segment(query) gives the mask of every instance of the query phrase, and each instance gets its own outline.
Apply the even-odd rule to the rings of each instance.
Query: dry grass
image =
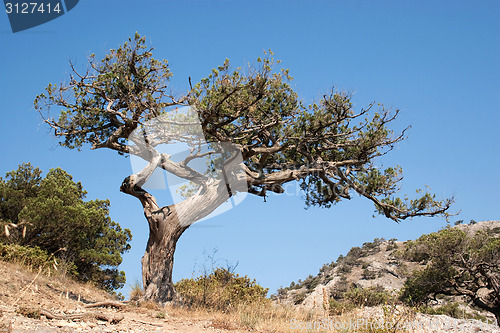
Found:
[[[315,311],[300,307],[269,302],[237,305],[230,310],[219,310],[200,307],[172,305],[161,307],[155,303],[146,301],[130,302],[125,310],[120,310],[125,316],[121,328],[126,329],[135,328],[139,331],[145,327],[164,325],[165,331],[176,331],[189,333],[208,332],[260,332],[264,333],[321,332],[363,332],[367,333],[426,332],[425,328],[415,330],[407,327],[414,323],[427,324],[432,316],[419,314],[407,307],[395,304],[388,304],[371,307],[358,306],[351,311],[346,311],[336,315],[330,315],[322,308]],[[86,303],[109,300],[109,295],[87,284],[78,283],[66,278],[49,277],[43,274],[38,275],[34,272],[28,272],[21,267],[13,264],[0,262],[0,309],[14,311],[30,316],[32,314],[23,312],[23,308],[44,308],[56,311],[85,311],[80,308]],[[16,306],[12,306],[24,288],[26,289]],[[0,324],[5,319],[0,311]],[[107,313],[114,313],[115,309],[109,309]],[[1,330],[8,327],[0,325]],[[12,320],[13,315],[9,314]]]
[[[49,308],[57,307],[64,310],[68,308],[72,308],[75,301],[80,301],[79,304],[109,300],[110,296],[104,291],[100,290],[89,284],[85,284],[77,282],[70,278],[56,272],[49,275],[46,271],[40,273],[40,269],[30,271],[23,266],[12,263],[0,262],[0,303],[20,306],[37,306]]]
[[[361,318],[368,322],[382,321],[389,322],[404,322],[413,320],[412,314],[408,308],[387,305],[373,308],[357,308],[350,312],[346,312],[337,316],[328,316],[323,309],[315,311],[295,306],[270,302],[244,303],[235,306],[230,310],[220,310],[198,307],[185,307],[171,304],[161,308],[156,303],[145,301],[129,302],[128,307],[121,312],[126,316],[121,326],[128,329],[134,325],[152,326],[140,323],[151,322],[184,332],[212,332],[216,330],[223,332],[271,332],[275,333],[308,332],[367,332],[371,333],[388,332],[401,332],[396,329],[379,329],[368,326],[356,330],[348,329],[334,329],[334,323],[343,323],[356,322]],[[55,311],[74,311],[81,308],[85,303],[109,300],[109,295],[87,284],[82,284],[63,277],[48,276],[43,273],[37,276],[36,272],[28,272],[20,266],[10,263],[0,263],[0,305],[2,309],[13,308],[12,304],[18,299],[21,290],[26,289],[15,308],[20,309],[26,307],[51,309]],[[306,325],[311,325],[325,322],[332,324],[330,328],[322,330],[312,328],[308,330]]]
[[[209,326],[217,329],[241,331],[272,332],[291,332],[295,330],[290,330],[290,321],[293,319],[305,321],[318,317],[312,311],[308,311],[295,309],[291,306],[279,305],[268,303],[270,304],[261,304],[241,305],[237,308],[230,311],[224,311],[212,310],[201,308],[189,308],[178,306],[166,305],[165,310],[169,317],[181,319],[191,320],[195,319],[210,322]]]
[[[411,322],[415,317],[414,312],[405,307],[385,306],[373,308],[356,309],[351,312],[336,316],[325,317],[325,312],[309,310],[288,305],[287,304],[264,304],[242,305],[231,311],[222,311],[167,305],[163,311],[171,318],[175,318],[179,320],[193,320],[209,322],[208,326],[217,329],[233,331],[242,331],[283,333],[302,332],[367,332],[371,333],[392,332],[402,332],[406,330],[398,329],[406,322]],[[392,323],[382,328],[375,323]],[[358,323],[356,328],[349,327],[349,323]]]
[[[267,304],[260,304],[242,305],[230,311],[209,310],[209,309],[167,305],[163,310],[169,318],[174,318],[180,321],[200,321],[207,322],[209,327],[217,329],[239,332],[285,333],[308,332],[356,332],[381,333],[412,332],[405,328],[405,323],[412,323],[417,316],[411,308],[399,305],[387,305],[370,308],[360,307],[349,312],[333,316],[325,316],[325,311],[315,311],[283,304],[269,303]]]
[[[144,294],[144,291],[140,283],[138,281],[133,285],[132,285],[130,293],[129,298],[130,301],[135,302],[141,300]]]

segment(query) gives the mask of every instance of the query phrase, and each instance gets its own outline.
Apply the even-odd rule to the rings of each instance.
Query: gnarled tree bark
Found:
[[[227,180],[209,179],[196,194],[177,204],[159,207],[154,197],[146,191],[140,187],[152,173],[159,162],[159,158],[152,158],[148,166],[138,173],[128,177],[123,181],[120,190],[139,199],[143,206],[144,213],[149,225],[149,237],[145,253],[141,261],[142,265],[142,274],[145,299],[152,300],[162,304],[175,299],[176,294],[172,279],[174,256],[177,242],[184,231],[191,225],[211,213],[231,196],[232,192],[227,190]]]
[[[172,279],[174,256],[176,245],[179,238],[182,234],[189,226],[181,226],[177,218],[174,205],[161,208],[161,216],[155,221],[156,225],[155,229],[150,228],[149,237],[147,244],[145,253],[141,261],[142,265],[142,274],[144,290],[144,298],[156,301],[162,303],[175,299],[175,291]]]

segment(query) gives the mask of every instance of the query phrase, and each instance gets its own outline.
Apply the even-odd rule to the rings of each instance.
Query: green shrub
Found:
[[[447,315],[454,318],[458,318],[463,317],[463,313],[464,312],[459,309],[459,304],[457,303],[450,302],[438,307],[435,307],[425,306],[418,309],[420,312],[432,315]]]
[[[485,322],[488,320],[487,318],[478,314],[470,313],[463,310],[459,308],[459,303],[454,302],[450,302],[441,306],[435,307],[428,306],[418,307],[417,310],[423,313],[433,315],[445,315],[449,316],[453,318],[462,319],[474,319],[479,320]]]
[[[324,282],[325,286],[327,284],[332,280],[333,280],[333,276],[331,275],[329,275],[324,278]]]
[[[386,251],[389,251],[394,250],[398,248],[398,246],[395,242],[398,240],[394,238],[389,240],[386,248]]]
[[[496,228],[488,229],[485,231],[490,235],[499,235],[500,233],[500,227],[494,227]]]
[[[367,280],[376,279],[377,276],[375,272],[371,270],[367,268],[364,269],[362,273],[362,278]]]
[[[409,268],[407,264],[398,260],[396,272],[398,276],[406,278],[410,276],[412,272]]]
[[[381,286],[375,286],[377,287],[361,288],[353,288],[345,292],[340,292],[337,290],[332,291],[329,300],[330,315],[340,315],[361,306],[374,306],[382,304],[392,303],[394,301],[394,297]]]
[[[320,273],[325,272],[330,269],[332,269],[336,267],[337,263],[332,261],[332,262],[328,264],[324,264],[320,270]]]
[[[410,241],[405,242],[405,248],[394,253],[396,256],[409,261],[416,262],[421,262],[425,263],[428,260],[429,256],[425,250],[425,246],[421,244],[417,241]]]
[[[27,247],[21,246],[17,244],[4,244],[0,243],[0,256],[4,261],[11,262],[15,262],[23,265],[30,266],[34,268],[42,267],[48,265],[50,256],[47,252],[42,250],[38,247]]]
[[[387,303],[391,300],[391,296],[383,287],[377,286],[378,287],[360,288],[354,288],[344,294],[345,299],[358,306],[374,306]]]
[[[309,275],[308,278],[305,279],[303,283],[306,288],[308,291],[312,291],[321,281],[321,277],[320,276],[316,276],[314,277],[311,275]]]
[[[332,315],[341,315],[345,313],[353,310],[356,306],[351,302],[341,301],[337,300],[334,298],[330,298],[329,301],[329,314]]]
[[[362,247],[362,248],[364,255],[365,256],[373,254],[380,250],[380,245],[386,240],[383,238],[375,238],[373,242],[365,242]]]
[[[432,267],[428,267],[424,269],[414,271],[411,275],[405,282],[403,287],[400,292],[400,299],[405,303],[412,306],[427,304],[431,299],[428,295],[437,295],[440,291],[445,289],[447,281],[455,274],[455,270],[451,268]]]
[[[59,260],[50,255],[45,251],[37,247],[22,246],[17,244],[4,244],[0,243],[0,259],[4,261],[17,263],[27,267],[29,269],[35,269],[50,270],[54,269],[59,271],[63,274],[76,275],[76,267],[74,263],[59,259]]]
[[[352,247],[349,251],[344,259],[344,261],[349,258],[350,259],[355,261],[355,260],[365,256],[365,252],[359,247]]]
[[[176,283],[175,287],[179,293],[190,306],[221,310],[222,311],[229,310],[236,307],[241,304],[257,303],[261,303],[269,301],[266,297],[268,288],[264,288],[257,284],[255,280],[252,280],[246,276],[242,277],[223,268],[216,268],[211,274],[189,279],[183,279]]]
[[[350,273],[352,270],[351,266],[345,264],[341,264],[343,265],[338,266],[338,269],[339,273]]]
[[[340,280],[334,285],[330,292],[332,297],[336,298],[337,299],[343,298],[344,294],[350,289],[350,285],[345,276],[341,276]]]
[[[302,291],[295,293],[293,296],[293,301],[295,305],[302,304],[308,294],[308,292],[306,291]]]
[[[16,308],[16,312],[26,317],[34,319],[40,319],[41,315],[40,313],[40,309],[37,309],[29,307],[22,306],[17,309]]]

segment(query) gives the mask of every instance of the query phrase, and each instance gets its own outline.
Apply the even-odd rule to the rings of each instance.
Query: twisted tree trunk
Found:
[[[142,183],[136,175],[132,175],[124,180],[120,189],[123,192],[137,197],[143,205],[144,213],[149,225],[149,239],[146,247],[146,251],[142,259],[142,271],[143,285],[145,292],[145,298],[162,304],[173,300],[176,296],[172,278],[174,255],[177,242],[184,231],[191,225],[212,212],[232,195],[227,189],[226,182],[219,180],[210,181],[196,194],[186,199],[180,203],[163,207],[158,206],[154,197],[138,185]]]
[[[172,279],[174,256],[176,245],[179,238],[182,234],[189,226],[181,226],[177,218],[174,205],[162,208],[157,220],[155,228],[150,229],[149,237],[145,253],[141,261],[142,265],[142,275],[145,294],[143,295],[147,299],[162,303],[175,299],[175,291]]]
[[[500,328],[500,305],[495,305],[499,303],[497,302],[499,301],[495,302],[496,304],[488,304],[485,302],[479,297],[474,297],[472,300],[473,303],[480,308],[493,314],[494,315],[497,322],[497,324]]]

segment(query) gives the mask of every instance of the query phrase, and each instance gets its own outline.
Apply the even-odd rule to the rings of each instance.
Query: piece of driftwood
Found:
[[[101,302],[91,303],[84,305],[84,308],[105,307],[114,307],[120,309],[127,306],[127,304],[123,302],[109,301],[105,301]]]
[[[114,316],[112,315],[107,315],[103,313],[91,312],[72,314],[65,315],[55,314],[48,310],[41,308],[40,309],[39,313],[49,319],[68,320],[83,320],[87,319],[94,318],[101,320],[106,321],[112,324],[116,324],[123,320],[125,316],[121,315]]]

